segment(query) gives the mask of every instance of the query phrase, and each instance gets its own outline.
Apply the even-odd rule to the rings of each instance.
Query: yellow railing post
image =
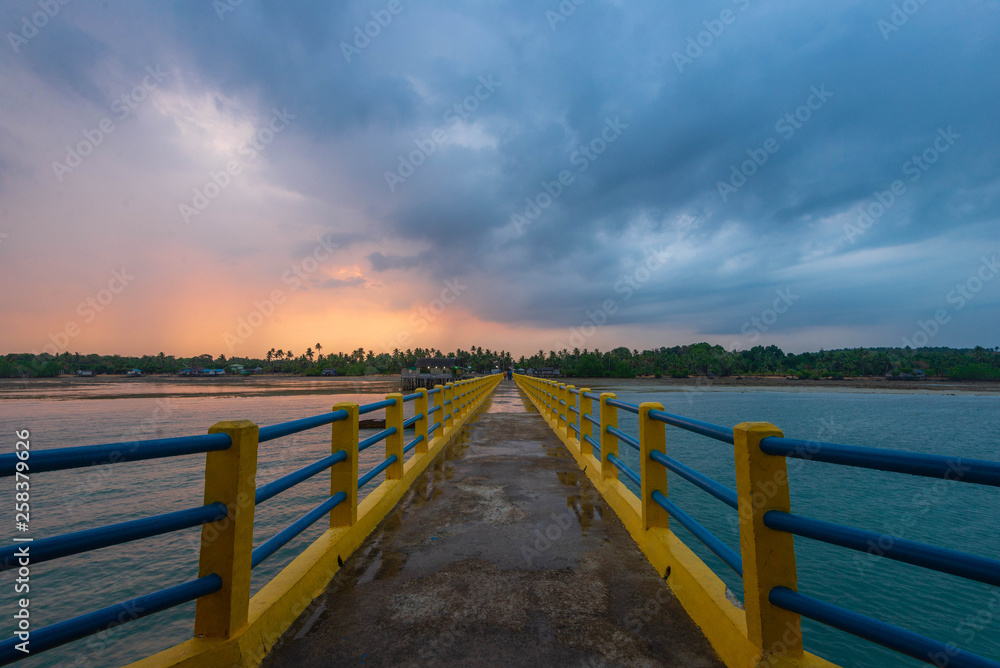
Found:
[[[642,402],[639,407],[640,466],[642,521],[644,529],[669,527],[669,514],[652,499],[653,491],[658,491],[666,497],[668,493],[666,467],[651,459],[651,453],[656,450],[666,455],[665,444],[665,424],[649,417],[650,410],[663,411],[662,404],[654,402]]]
[[[600,433],[601,467],[602,475],[605,480],[618,478],[618,470],[608,458],[610,454],[618,455],[618,438],[607,431],[608,427],[617,427],[617,408],[607,404],[607,400],[616,398],[615,393],[601,393],[600,398]]]
[[[415,437],[423,436],[423,439],[416,444],[415,449],[415,455],[426,454],[428,451],[428,431],[429,423],[427,413],[429,408],[428,403],[428,390],[425,388],[418,388],[415,392],[419,395],[415,400],[415,414],[424,416],[418,419],[414,425],[415,429]]]
[[[799,615],[771,605],[767,597],[775,585],[797,590],[797,578],[793,534],[768,529],[764,524],[763,516],[772,509],[790,513],[790,504],[786,462],[784,457],[767,455],[760,450],[760,440],[770,436],[783,436],[782,431],[770,423],[745,421],[734,428],[734,445],[744,589],[744,600],[748,637],[764,658],[777,648],[785,655],[801,656],[803,651]]]
[[[346,500],[330,511],[330,528],[353,526],[357,521],[357,509],[358,499],[357,488],[358,474],[359,404],[351,402],[342,402],[334,405],[333,411],[342,410],[347,411],[347,418],[332,423],[331,438],[331,454],[344,450],[347,455],[346,460],[331,467],[330,496],[342,491],[346,494]]]
[[[437,384],[434,389],[438,390],[434,396],[433,405],[436,409],[430,426],[440,421],[441,425],[434,433],[434,437],[439,437],[443,436],[444,428],[444,405],[446,389],[443,385]]]
[[[576,438],[576,434],[570,427],[571,423],[576,421],[575,415],[570,408],[571,406],[576,407],[576,396],[572,391],[576,387],[573,385],[566,385],[564,390],[566,403],[566,413],[565,434],[567,438],[571,440]]]
[[[400,480],[403,476],[403,461],[404,455],[403,451],[404,443],[403,413],[404,405],[402,393],[393,393],[386,396],[386,400],[395,400],[394,405],[385,408],[386,424],[386,429],[395,427],[396,431],[385,438],[386,459],[395,454],[397,460],[389,465],[385,472],[385,480]]]
[[[586,435],[593,437],[592,423],[583,418],[584,414],[591,414],[592,408],[592,399],[584,395],[591,392],[591,388],[581,388],[579,392],[580,402],[579,408],[578,425],[580,432],[579,437],[581,446],[581,454],[588,456],[593,456],[593,446],[583,437]]]
[[[556,405],[556,417],[555,430],[558,436],[565,433],[563,426],[563,422],[561,418],[568,412],[568,405],[566,385],[560,383],[556,385],[556,394],[557,398]]]
[[[445,402],[451,402],[444,406],[442,419],[443,423],[442,429],[443,433],[448,434],[452,431],[454,423],[454,409],[455,411],[454,387],[452,383],[447,383],[444,390],[445,396]]]
[[[551,381],[551,391],[553,395],[552,401],[553,411],[553,428],[558,430],[560,409],[560,391],[558,382],[554,381]]]
[[[228,449],[206,453],[204,504],[221,503],[227,505],[228,515],[223,520],[202,526],[198,576],[203,577],[214,573],[222,578],[222,589],[197,600],[194,635],[212,638],[229,638],[246,625],[248,616],[254,519],[259,426],[248,420],[219,422],[209,429],[209,433],[228,433],[232,442]]]

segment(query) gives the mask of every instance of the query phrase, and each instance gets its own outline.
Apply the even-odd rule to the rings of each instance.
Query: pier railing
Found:
[[[800,623],[802,616],[876,643],[929,664],[953,667],[1000,668],[1000,663],[954,646],[798,592],[793,535],[865,553],[877,544],[879,556],[1000,587],[1000,560],[811,518],[791,512],[786,459],[793,458],[976,484],[1000,487],[1000,462],[889,450],[787,438],[770,422],[745,422],[729,428],[664,412],[662,404],[649,402],[637,405],[618,400],[614,393],[599,393],[550,380],[518,375],[514,379],[592,479],[661,575],[668,576],[676,595],[728,666],[818,666],[830,664],[803,651]],[[734,447],[737,489],[731,489],[676,460],[667,453],[665,432],[670,425]],[[740,552],[732,549],[670,500],[667,488],[667,470],[699,488],[738,513]],[[725,597],[725,585],[668,529],[671,518],[683,526],[743,580],[744,607],[742,611]],[[618,429],[619,409],[638,415],[638,439]],[[639,453],[639,471],[633,470],[619,458],[620,443]],[[621,481],[624,477],[640,489],[638,496]]]
[[[35,540],[0,549],[0,570],[16,570],[26,562],[34,564],[198,526],[202,526],[198,578],[31,631],[29,655],[15,648],[27,638],[15,636],[0,643],[0,666],[191,601],[196,601],[193,639],[132,665],[256,665],[299,614],[320,593],[349,555],[356,549],[499,383],[499,375],[440,385],[405,395],[397,392],[370,404],[336,403],[331,412],[264,427],[247,420],[219,422],[204,435],[33,451],[27,461],[16,454],[0,454],[0,477],[22,477],[53,471],[199,454],[206,455],[203,505],[144,518]],[[331,454],[294,472],[257,487],[256,480],[258,447],[262,443],[330,424]],[[328,470],[331,491],[318,505],[254,549],[254,509],[290,488]],[[251,571],[321,518],[329,518],[329,529],[251,598],[250,591]],[[359,441],[358,416],[385,409],[386,429]],[[385,459],[359,477],[359,453],[384,441]],[[386,479],[359,504],[357,492],[384,471]],[[404,420],[404,403],[414,402],[414,417]]]

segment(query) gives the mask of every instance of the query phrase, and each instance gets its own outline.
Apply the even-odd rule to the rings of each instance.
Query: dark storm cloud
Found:
[[[780,324],[788,333],[812,327],[882,326],[904,334],[979,262],[976,253],[997,250],[1000,150],[1000,86],[992,74],[1000,63],[1000,11],[995,3],[925,4],[897,30],[886,31],[892,2],[800,3],[751,0],[637,5],[590,0],[563,21],[546,15],[557,3],[455,3],[402,1],[400,10],[366,42],[355,37],[388,6],[378,1],[348,6],[320,2],[242,3],[220,17],[209,2],[121,7],[125,22],[148,38],[150,52],[173,49],[189,81],[234,98],[256,99],[261,111],[287,107],[299,115],[289,133],[322,149],[312,178],[285,183],[288,189],[327,199],[323,172],[349,181],[356,203],[376,224],[369,237],[402,240],[410,252],[380,251],[366,255],[373,271],[408,270],[430,277],[474,276],[479,296],[462,302],[485,318],[558,327],[577,324],[585,310],[609,296],[623,301],[616,324],[683,323],[708,335],[727,336],[789,286],[803,295]],[[91,75],[110,46],[82,32],[62,31],[72,59],[32,43],[31,67],[46,81],[92,100],[98,93]],[[671,259],[625,301],[617,286],[651,248],[671,248]],[[574,178],[519,234],[514,223],[564,170]],[[860,214],[898,179],[906,187],[861,234],[852,233]],[[955,343],[971,343],[989,332],[978,318],[954,326]],[[581,158],[580,148],[600,140],[609,123],[625,128],[594,158]],[[934,161],[912,162],[934,147],[942,132],[952,138],[946,150],[933,151]],[[767,160],[744,179],[732,173],[762,154]],[[402,161],[413,167],[392,190],[385,173],[403,174]],[[485,76],[500,83],[488,96],[478,87]],[[979,304],[1000,302],[997,289]]]

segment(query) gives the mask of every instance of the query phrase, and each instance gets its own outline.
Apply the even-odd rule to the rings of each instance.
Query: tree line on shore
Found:
[[[433,348],[378,353],[360,348],[348,353],[323,354],[323,346],[318,343],[301,353],[271,348],[263,358],[214,356],[207,354],[187,358],[164,355],[127,356],[72,353],[10,354],[0,357],[0,377],[50,377],[87,370],[97,374],[121,374],[136,368],[147,374],[175,374],[187,369],[226,368],[236,363],[247,369],[260,368],[263,372],[311,376],[320,375],[324,369],[334,369],[338,375],[354,376],[396,374],[425,357],[455,357],[476,372],[488,372],[494,368],[507,369],[556,368],[562,376],[628,378],[643,376],[684,378],[692,375],[723,376],[750,375],[795,376],[801,379],[885,376],[919,373],[961,380],[1000,380],[1000,348],[857,348],[786,354],[775,345],[728,352],[720,346],[703,343],[641,351],[620,347],[607,351],[583,349],[543,352],[514,360],[512,353],[475,347],[446,352]]]

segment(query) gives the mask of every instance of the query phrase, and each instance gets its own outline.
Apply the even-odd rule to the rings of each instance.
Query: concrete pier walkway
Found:
[[[337,666],[672,666],[693,668],[723,665],[615,516],[532,406],[522,398],[513,382],[503,382],[478,416],[419,479],[400,503],[347,562],[324,593],[298,618],[263,663],[264,667]]]

